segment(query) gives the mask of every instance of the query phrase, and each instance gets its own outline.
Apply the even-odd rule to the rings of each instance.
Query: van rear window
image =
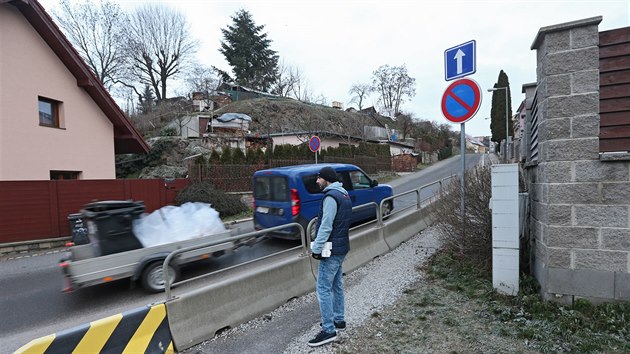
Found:
[[[255,178],[254,198],[258,200],[283,201],[288,201],[290,198],[286,177],[280,176],[259,176]]]

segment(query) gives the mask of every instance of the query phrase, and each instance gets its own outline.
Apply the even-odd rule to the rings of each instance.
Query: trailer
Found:
[[[164,290],[163,262],[170,253],[176,250],[196,246],[200,248],[180,254],[170,262],[168,269],[170,285],[178,280],[181,266],[187,263],[222,255],[226,250],[235,249],[235,243],[230,240],[231,231],[224,228],[216,211],[210,212],[210,208],[204,204],[183,204],[187,212],[178,216],[179,225],[185,229],[173,227],[174,219],[160,209],[147,216],[144,221],[153,220],[149,228],[134,229],[144,224],[134,225],[134,220],[144,213],[144,203],[140,201],[98,201],[85,205],[80,214],[81,224],[87,226],[87,237],[80,240],[73,238],[67,253],[59,263],[64,276],[63,291],[70,292],[80,288],[127,278],[134,282],[139,282],[148,292],[159,292]],[[213,227],[195,228],[195,224],[200,222],[207,226],[211,219],[220,223],[221,227]],[[184,211],[171,207],[171,211]],[[71,219],[76,223],[77,215]],[[181,219],[184,215],[192,219]]]
[[[127,278],[134,282],[139,282],[146,291],[153,292],[160,292],[164,290],[163,267],[163,262],[170,253],[178,249],[205,244],[229,238],[232,233],[226,232],[160,245],[104,255],[96,257],[95,247],[92,243],[71,246],[65,258],[59,261],[64,277],[63,292],[71,292],[80,288]],[[229,241],[224,243],[198,249],[180,254],[169,265],[169,283],[173,284],[180,278],[180,267],[184,264],[221,255],[235,247],[235,242]]]

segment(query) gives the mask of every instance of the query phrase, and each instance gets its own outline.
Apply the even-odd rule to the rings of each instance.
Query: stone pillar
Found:
[[[530,48],[537,51],[537,82],[536,97],[538,113],[538,160],[529,162],[526,166],[531,208],[530,228],[535,247],[533,271],[540,284],[543,298],[569,303],[577,297],[584,297],[595,301],[630,297],[630,285],[624,285],[626,290],[621,289],[622,281],[628,282],[630,240],[629,215],[630,201],[614,201],[614,195],[606,195],[616,188],[607,184],[622,183],[619,189],[630,188],[628,162],[612,163],[599,161],[599,26],[602,16],[541,28]],[[624,192],[627,198],[630,192]]]

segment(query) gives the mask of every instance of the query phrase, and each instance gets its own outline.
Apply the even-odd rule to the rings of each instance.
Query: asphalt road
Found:
[[[62,275],[57,263],[64,255],[61,251],[0,258],[0,319],[0,353],[8,353],[14,351],[31,340],[76,326],[165,299],[164,294],[148,294],[138,287],[131,288],[128,279],[81,289],[69,294],[61,293]],[[263,239],[251,247],[243,247],[235,252],[230,252],[220,257],[197,262],[182,270],[182,276],[188,278],[215,271],[292,247],[299,246],[299,243],[269,239]],[[395,195],[461,172],[461,160],[458,156],[447,160],[439,162],[424,170],[406,175],[388,183],[392,185]],[[417,203],[415,193],[394,199],[395,211]],[[204,285],[203,278],[175,288],[172,294],[182,293]],[[467,155],[467,168],[480,163],[487,163],[488,155]],[[439,186],[434,186],[421,193],[423,199],[436,191]],[[249,231],[252,227],[251,222],[241,226],[244,231]]]

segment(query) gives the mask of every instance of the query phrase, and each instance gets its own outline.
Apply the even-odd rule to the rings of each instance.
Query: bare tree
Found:
[[[394,67],[387,65],[383,65],[373,72],[372,85],[373,90],[379,94],[379,101],[387,112],[395,117],[400,111],[400,107],[406,96],[411,97],[415,96],[415,79],[409,76],[405,65]]]
[[[148,83],[153,89],[158,103],[167,98],[167,83],[169,79],[173,79],[180,75],[185,67],[191,63],[198,47],[198,42],[192,39],[187,21],[183,14],[164,5],[150,4],[137,8],[130,16],[130,24],[127,30],[129,37],[127,51],[131,73],[137,81],[143,84]]]
[[[217,88],[221,85],[222,81],[221,76],[217,73],[215,69],[203,66],[204,65],[194,65],[192,69],[188,71],[185,78],[186,88],[189,91],[184,95],[188,95],[195,92],[199,92],[203,94],[206,107],[210,107],[211,103],[210,96],[216,93]]]
[[[174,120],[173,121],[176,126],[176,129],[179,136],[182,136],[182,134],[185,127],[187,130],[191,130],[188,126],[189,123],[193,120],[193,116],[184,112],[178,112],[175,116]],[[194,135],[199,136],[198,126],[197,130],[193,131]],[[190,136],[190,132],[186,132],[186,136]]]
[[[414,124],[413,113],[401,112],[396,118],[396,125],[399,130],[403,140],[410,136],[414,129],[415,128]]]
[[[199,92],[210,93],[214,92],[221,83],[221,79],[220,78],[213,69],[202,65],[193,65],[192,69],[187,72],[185,78],[186,88],[191,92]]]
[[[72,4],[70,0],[60,0],[61,11],[54,11],[53,15],[69,40],[76,49],[95,75],[108,90],[123,76],[125,61],[123,45],[128,21],[127,16],[121,9],[119,5],[108,0],[101,0],[97,2],[86,0]]]
[[[348,93],[356,95],[351,99],[350,103],[357,103],[358,107],[358,111],[363,109],[363,102],[369,95],[372,91],[372,85],[365,83],[356,83],[352,85]]]
[[[299,85],[299,81],[303,78],[300,69],[296,67],[291,66],[287,64],[282,61],[278,67],[277,75],[277,79],[272,90],[272,93],[285,97],[290,97],[295,89],[296,85]]]
[[[302,71],[297,67],[291,67],[289,73],[291,83],[291,87],[288,92],[290,97],[309,102],[310,96],[312,96],[311,90],[309,89],[307,81],[304,79]]]

